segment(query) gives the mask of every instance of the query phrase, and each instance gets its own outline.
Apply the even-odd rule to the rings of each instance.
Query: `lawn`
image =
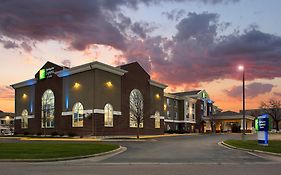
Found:
[[[228,140],[223,142],[225,142],[225,143],[236,147],[248,149],[255,150],[265,151],[270,152],[277,153],[281,153],[281,140],[270,140],[268,146],[264,146],[258,145],[257,140],[249,140],[245,141],[239,140]]]
[[[103,144],[84,142],[77,143],[69,142],[17,142],[15,143],[0,143],[0,159],[43,159],[62,158],[78,156],[83,156],[110,151],[118,148],[118,145],[108,144]]]

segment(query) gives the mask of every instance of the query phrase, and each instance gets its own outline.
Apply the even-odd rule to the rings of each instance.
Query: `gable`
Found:
[[[35,75],[35,77],[37,80],[41,80],[51,78],[54,76],[54,73],[63,69],[63,67],[48,61],[48,62],[45,63],[44,66],[43,65]]]
[[[150,76],[143,68],[138,62],[133,62],[128,64],[122,65],[121,64],[120,68],[125,70],[129,72],[139,72],[137,73],[147,77],[147,79],[150,79]]]

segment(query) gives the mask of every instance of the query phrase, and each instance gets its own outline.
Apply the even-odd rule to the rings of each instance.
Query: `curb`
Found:
[[[281,158],[281,154],[279,153],[268,152],[259,150],[251,149],[241,148],[230,145],[222,141],[217,144],[221,145],[219,144],[226,146],[226,147],[239,150],[244,151],[251,152],[260,153],[276,156],[280,156]]]
[[[125,151],[128,149],[125,147],[120,146],[117,149],[106,152],[89,155],[81,156],[70,157],[58,158],[42,159],[0,159],[0,162],[48,162],[63,161],[72,160],[88,158],[104,156],[112,154],[120,153]]]

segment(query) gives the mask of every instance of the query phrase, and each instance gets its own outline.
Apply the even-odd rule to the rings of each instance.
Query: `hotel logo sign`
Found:
[[[39,72],[39,80],[48,79],[48,78],[52,78],[55,71],[53,70],[55,70],[54,67],[49,67],[51,68],[41,69]]]

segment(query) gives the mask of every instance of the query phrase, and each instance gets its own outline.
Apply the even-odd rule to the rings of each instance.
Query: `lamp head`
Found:
[[[239,71],[244,71],[244,66],[243,65],[239,65],[238,68]]]

